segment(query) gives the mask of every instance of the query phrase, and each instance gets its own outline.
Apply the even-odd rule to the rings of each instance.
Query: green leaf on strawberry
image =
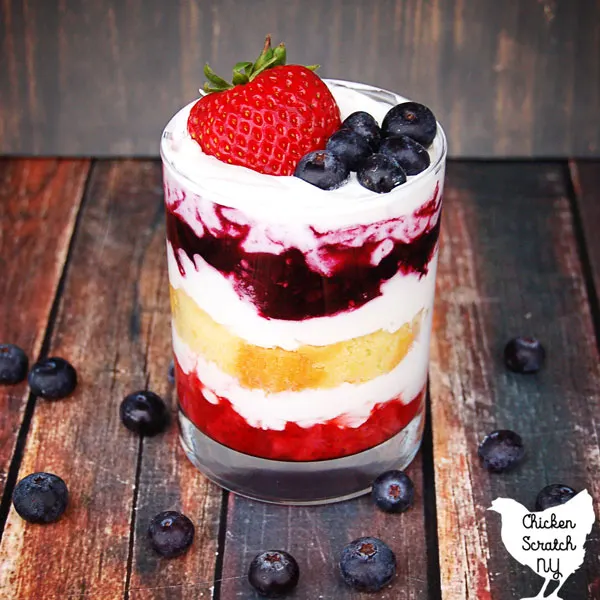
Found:
[[[208,93],[195,103],[190,112],[187,125],[189,134],[200,146],[205,153],[227,163],[246,167],[265,174],[276,175],[292,175],[301,157],[310,152],[323,149],[330,136],[339,128],[341,123],[339,109],[327,86],[314,72],[317,66],[286,65],[286,49],[283,43],[271,48],[271,37],[267,36],[262,51],[255,62],[244,61],[234,64],[232,84],[221,78],[207,64],[203,70],[208,80],[203,89]]]

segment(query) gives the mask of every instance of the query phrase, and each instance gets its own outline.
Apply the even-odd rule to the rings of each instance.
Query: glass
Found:
[[[171,119],[161,139],[167,220],[167,245],[176,376],[182,445],[189,459],[212,480],[235,493],[270,502],[294,504],[313,504],[339,501],[367,493],[375,476],[391,468],[405,469],[418,451],[423,431],[427,374],[447,141],[440,127],[431,149],[432,163],[428,169],[387,194],[376,195],[361,188],[357,198],[346,199],[344,188],[326,193],[296,179],[293,184],[322,203],[274,201],[271,176],[260,176],[257,186],[236,187],[236,181],[212,179],[212,164],[221,174],[224,164],[209,163],[198,178],[176,158],[177,136],[183,131],[190,104]],[[405,100],[394,93],[356,83],[328,80],[333,88],[355,90],[388,108]]]

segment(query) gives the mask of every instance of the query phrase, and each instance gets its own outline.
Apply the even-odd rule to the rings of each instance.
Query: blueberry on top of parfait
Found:
[[[413,176],[418,174],[427,169],[430,164],[430,157],[429,153],[421,144],[409,137],[404,135],[387,137],[381,142],[379,152],[394,159],[403,169],[408,176]]]
[[[396,187],[406,182],[406,175],[404,171],[396,161],[388,156],[380,153],[375,153],[366,158],[360,165],[357,172],[358,181],[364,187],[376,193],[387,193]]]
[[[437,132],[437,123],[433,112],[427,107],[421,104],[414,102],[405,102],[395,106],[388,111],[382,123],[382,132],[384,137],[406,135],[427,148],[433,141]]]
[[[328,150],[318,150],[310,152],[302,157],[295,170],[294,176],[304,180],[324,190],[332,190],[338,188],[348,179],[349,173],[349,167],[337,156]]]
[[[362,160],[369,156],[372,152],[370,144],[366,139],[356,132],[349,129],[340,129],[329,138],[326,146],[326,150],[336,155],[347,167],[351,171],[356,171]]]
[[[377,152],[381,141],[381,130],[377,122],[373,116],[364,111],[356,111],[348,116],[342,123],[342,129],[349,129],[357,133],[368,142],[372,152]]]

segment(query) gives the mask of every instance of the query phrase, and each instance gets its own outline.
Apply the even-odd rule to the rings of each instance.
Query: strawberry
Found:
[[[286,54],[284,44],[272,49],[268,35],[263,50],[256,63],[244,62],[235,64],[233,75],[233,85],[220,78],[206,65],[204,71],[209,81],[204,88],[206,95],[199,99],[191,109],[187,125],[189,134],[201,147],[204,152],[228,163],[243,166],[265,174],[276,175],[292,175],[302,156],[314,150],[324,149],[328,139],[340,126],[340,112],[333,96],[322,80],[313,72],[317,67],[306,67],[298,65],[285,65]]]

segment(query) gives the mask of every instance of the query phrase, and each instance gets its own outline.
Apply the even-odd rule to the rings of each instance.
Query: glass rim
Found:
[[[378,194],[368,198],[364,197],[356,199],[343,206],[337,207],[335,214],[359,211],[366,208],[377,208],[390,204],[401,196],[408,194],[418,184],[439,173],[440,166],[446,162],[448,147],[446,134],[440,123],[436,119],[437,127],[436,137],[440,136],[441,146],[439,154],[426,170],[413,177],[387,194]],[[160,143],[160,156],[163,164],[167,167],[194,192],[201,196],[206,195],[208,191],[199,180],[191,178],[179,169],[168,156],[167,144],[169,140],[168,136],[173,130],[173,125],[180,113],[187,110],[199,100],[196,98],[181,108],[171,117],[162,131]],[[383,94],[387,94],[392,98],[401,102],[410,100],[395,92],[372,85],[338,79],[324,78],[324,82],[361,91]],[[234,203],[232,204],[218,200],[214,201],[221,205],[236,208],[241,208]],[[310,211],[312,206],[305,209]]]

